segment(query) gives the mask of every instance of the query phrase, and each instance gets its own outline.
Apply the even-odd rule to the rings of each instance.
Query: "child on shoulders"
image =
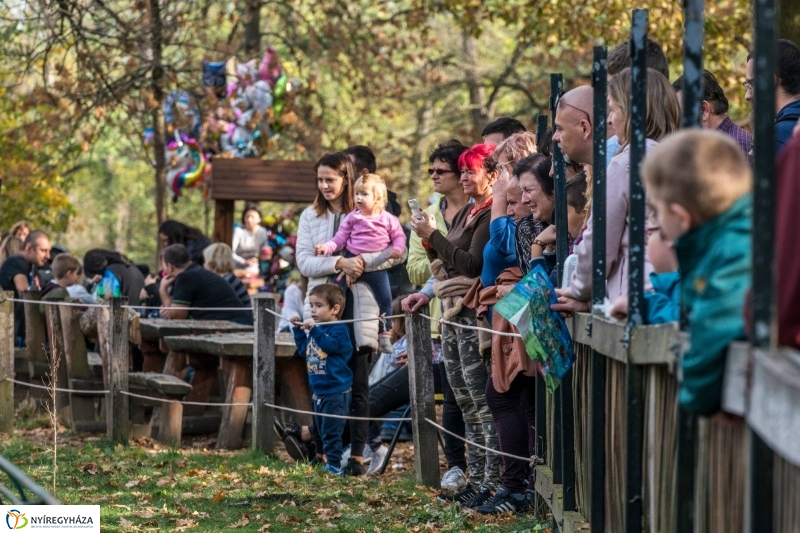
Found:
[[[315,246],[315,255],[329,255],[345,249],[345,257],[353,257],[362,253],[388,251],[387,259],[399,259],[405,250],[406,238],[398,218],[385,210],[388,194],[384,180],[376,174],[368,174],[359,178],[354,185],[356,209],[346,216],[332,240]],[[371,272],[364,272],[357,280],[367,284],[373,293],[382,315],[391,316],[392,298],[388,272],[384,270]],[[391,321],[384,320],[380,322],[381,333],[379,338],[381,352],[392,353],[391,330]],[[342,290],[347,290],[347,280],[343,278],[339,283]]]
[[[306,357],[310,385],[313,395],[313,408],[315,413],[345,416],[349,410],[353,375],[348,365],[353,349],[348,328],[343,324],[326,324],[339,319],[345,304],[345,294],[336,284],[326,283],[312,288],[309,295],[312,319],[303,322],[296,316],[291,319],[298,352]],[[325,463],[325,470],[336,475],[343,475],[341,463],[343,449],[342,438],[346,419],[314,415],[316,456]]]
[[[744,338],[742,311],[746,293],[751,283],[751,255],[752,173],[744,154],[730,138],[717,132],[706,130],[685,130],[669,137],[648,153],[643,166],[643,175],[649,199],[655,211],[658,225],[665,238],[674,241],[681,274],[680,284],[681,302],[689,320],[690,346],[682,355],[680,365],[682,376],[679,388],[679,406],[689,412],[710,417],[720,410],[723,378],[727,348],[732,341]]]

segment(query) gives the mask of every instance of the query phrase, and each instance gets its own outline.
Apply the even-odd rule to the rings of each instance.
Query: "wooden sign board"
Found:
[[[253,158],[240,159],[213,159],[210,198],[215,200],[215,216],[213,241],[232,244],[234,217],[234,201],[264,201],[309,204],[314,200],[316,192],[316,175],[313,161],[272,161]]]

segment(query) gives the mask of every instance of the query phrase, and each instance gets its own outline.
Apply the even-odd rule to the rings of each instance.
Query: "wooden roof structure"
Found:
[[[316,195],[316,177],[313,161],[262,160],[255,158],[242,158],[238,159],[213,159],[210,196],[215,202],[215,215],[213,241],[232,244],[234,219],[234,201],[239,200],[256,202],[261,201],[286,202],[310,204]]]

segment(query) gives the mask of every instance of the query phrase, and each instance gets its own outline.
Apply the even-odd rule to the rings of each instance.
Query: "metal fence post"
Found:
[[[109,347],[108,374],[109,378],[106,409],[107,435],[110,440],[126,443],[130,435],[129,412],[129,397],[120,393],[129,391],[128,370],[129,366],[128,326],[126,310],[121,307],[127,304],[127,298],[121,298],[116,297],[110,299],[110,319],[108,323],[109,331]]]
[[[683,66],[684,80],[682,92],[682,127],[687,128],[700,127],[701,104],[703,99],[703,72],[702,51],[704,36],[704,0],[683,0],[683,8],[685,25]],[[696,417],[678,407],[677,444],[676,523],[679,531],[694,532],[695,494],[695,467]],[[685,329],[688,320],[681,319],[681,330]]]
[[[270,312],[275,310],[275,301],[271,294],[259,293],[251,297],[254,304],[254,342],[253,353],[252,444],[253,448],[267,454],[273,453],[275,445],[275,433],[273,429],[274,419],[274,408],[265,404],[275,404],[275,359],[276,349],[275,345],[276,325],[275,316]]]
[[[546,397],[547,399],[546,386],[543,377],[537,373],[535,389],[535,420],[536,440],[535,453],[540,457],[547,458],[547,418]],[[541,114],[537,116],[537,145],[546,133],[548,125],[548,117]],[[554,465],[547,465],[552,468]]]
[[[607,50],[605,46],[595,46],[592,71],[593,101],[593,151],[592,222],[593,304],[602,304],[606,290],[606,194],[607,80],[606,62]],[[591,361],[590,412],[590,495],[591,499],[589,517],[592,529],[596,533],[603,533],[605,526],[605,465],[606,461],[605,438],[605,418],[606,360],[604,355],[592,349]]]
[[[632,61],[631,75],[630,128],[630,187],[629,220],[629,299],[628,318],[625,334],[625,342],[629,344],[632,329],[643,324],[644,275],[644,244],[645,198],[639,168],[646,152],[647,66],[646,43],[649,12],[645,9],[634,9],[632,19],[631,57]],[[626,533],[640,533],[642,528],[643,500],[644,391],[644,375],[643,368],[628,362],[626,386],[626,504],[625,515]]]
[[[753,345],[758,348],[767,349],[773,345],[772,333],[774,296],[774,280],[773,265],[775,242],[775,165],[776,147],[774,123],[775,107],[774,85],[776,30],[776,8],[774,0],[755,0],[754,15],[755,48],[753,56],[755,68],[754,94],[754,111],[755,165],[753,194],[752,263],[753,273],[758,273],[759,283],[752,285],[752,319]],[[746,515],[749,532],[769,533],[774,530],[773,499],[774,453],[755,431],[750,430],[749,506]]]
[[[13,291],[2,291],[0,295],[0,432],[13,436],[14,428],[14,384],[6,379],[14,379],[14,303],[8,300],[13,297]]]
[[[572,381],[574,372],[568,372],[562,379],[555,396],[560,418],[559,422],[561,454],[561,479],[563,494],[563,510],[573,512],[576,508],[575,481],[574,417]],[[560,286],[564,286],[564,264],[569,250],[568,235],[566,189],[566,166],[564,157],[559,144],[553,143],[555,195],[555,217],[557,236],[556,252],[557,256],[557,276]],[[554,125],[557,114],[557,98],[563,91],[563,79],[560,73],[550,74],[551,88],[551,105]]]
[[[439,487],[440,481],[439,454],[437,429],[425,421],[425,419],[435,420],[435,404],[430,323],[422,314],[428,314],[428,305],[421,307],[417,313],[405,315],[407,338],[410,394],[416,481],[431,487]]]

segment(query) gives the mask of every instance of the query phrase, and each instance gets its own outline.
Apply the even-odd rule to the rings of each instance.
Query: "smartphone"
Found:
[[[420,213],[421,209],[420,208],[417,200],[415,199],[410,199],[409,201],[408,199],[408,204],[411,210],[412,216],[416,218],[421,218]]]

